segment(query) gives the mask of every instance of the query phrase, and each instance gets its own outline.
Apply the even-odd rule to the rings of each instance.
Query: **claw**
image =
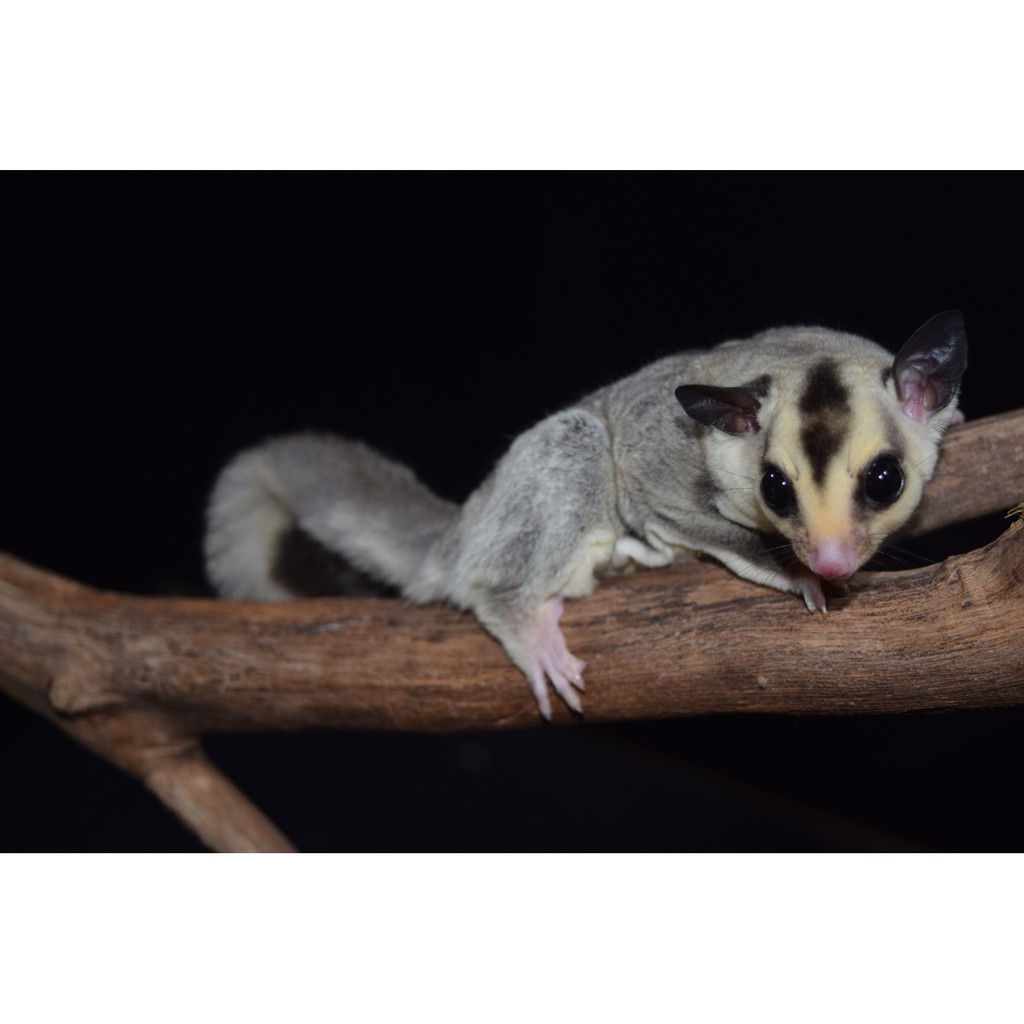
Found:
[[[583,712],[582,702],[579,695],[586,687],[582,675],[586,663],[570,654],[558,622],[563,609],[563,602],[560,596],[546,600],[541,606],[538,617],[539,630],[536,637],[535,660],[528,674],[531,688],[543,717],[550,720],[551,709],[547,686],[547,680],[570,709],[579,714]]]
[[[573,682],[546,656],[543,660],[544,670],[554,689],[570,708],[578,713],[582,714],[582,703],[579,696],[573,686]],[[576,678],[581,681],[577,672]]]
[[[786,574],[796,587],[803,598],[808,611],[826,613],[827,609],[827,602],[818,576],[802,565],[787,568]]]
[[[540,713],[545,720],[551,721],[552,712],[545,675],[543,670],[538,666],[528,677],[531,690],[535,698]]]
[[[827,605],[823,590],[819,582],[814,577],[813,581],[808,581],[803,584],[802,589],[802,594],[808,611],[812,612],[819,611],[824,615],[827,611]]]

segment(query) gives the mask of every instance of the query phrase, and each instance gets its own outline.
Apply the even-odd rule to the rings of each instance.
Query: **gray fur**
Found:
[[[393,585],[414,602],[444,600],[473,611],[529,678],[542,712],[549,715],[545,675],[569,704],[578,709],[582,664],[567,653],[558,625],[562,597],[582,596],[592,589],[598,576],[636,566],[666,565],[679,557],[710,554],[744,577],[802,595],[810,608],[825,607],[819,582],[805,565],[783,567],[767,549],[764,534],[787,528],[768,515],[756,493],[777,425],[804,415],[808,427],[794,457],[808,460],[807,478],[824,488],[828,466],[842,455],[849,419],[869,416],[910,450],[906,470],[930,475],[939,437],[953,413],[954,401],[928,425],[902,422],[896,385],[885,373],[893,357],[871,341],[821,328],[779,328],[750,339],[664,358],[539,423],[516,439],[494,470],[461,507],[438,499],[407,470],[359,443],[311,434],[280,438],[241,454],[224,469],[210,500],[206,549],[209,576],[222,596],[275,600],[295,596],[274,578],[275,546],[296,525],[359,571]],[[694,421],[681,408],[674,391],[682,385],[751,389],[760,402],[754,436],[736,437]],[[815,446],[813,423],[826,443]]]

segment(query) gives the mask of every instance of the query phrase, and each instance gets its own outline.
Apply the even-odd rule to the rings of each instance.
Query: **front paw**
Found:
[[[548,682],[573,711],[582,714],[582,704],[578,691],[584,690],[583,671],[586,663],[573,656],[568,649],[559,624],[563,603],[559,596],[544,602],[540,608],[537,621],[539,628],[535,636],[529,665],[526,669],[526,674],[541,714],[546,719],[550,721],[552,714],[548,690]]]
[[[801,563],[796,563],[783,569],[785,575],[792,585],[794,591],[802,596],[808,611],[825,613],[827,609],[827,603],[820,578],[809,569]]]

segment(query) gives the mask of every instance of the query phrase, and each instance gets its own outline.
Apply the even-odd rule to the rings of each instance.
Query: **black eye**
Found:
[[[890,455],[884,455],[875,459],[864,472],[862,480],[863,495],[872,506],[883,507],[891,504],[901,495],[904,485],[904,474],[897,459]]]
[[[767,505],[782,517],[791,512],[795,504],[795,496],[791,482],[785,473],[777,467],[769,464],[762,477],[761,484],[761,493]]]

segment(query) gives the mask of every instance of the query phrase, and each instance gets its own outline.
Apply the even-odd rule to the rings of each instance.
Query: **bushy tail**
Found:
[[[434,495],[405,467],[391,461],[365,445],[327,435],[300,434],[278,438],[237,455],[220,474],[209,501],[205,545],[207,572],[212,583],[222,597],[262,600],[281,600],[309,594],[339,592],[339,561],[377,581],[403,590],[413,581],[429,549],[454,518],[459,507]],[[324,560],[325,579],[310,580],[308,558],[300,580],[288,565],[288,550],[297,535],[313,540],[337,558]]]

